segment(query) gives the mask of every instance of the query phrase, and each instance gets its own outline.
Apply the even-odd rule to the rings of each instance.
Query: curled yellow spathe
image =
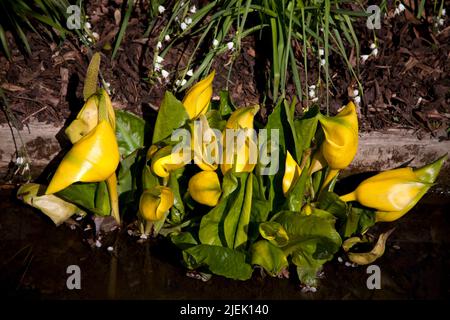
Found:
[[[166,146],[161,149],[155,152],[152,157],[151,166],[152,171],[158,176],[164,178],[168,177],[171,172],[177,169],[184,167],[186,163],[183,161],[183,157],[180,152],[178,155],[174,153],[171,146]]]
[[[287,152],[285,166],[285,172],[283,178],[282,184],[283,194],[286,195],[291,189],[295,184],[300,176],[302,171],[298,164],[297,163],[293,158],[289,152],[288,150]]]
[[[206,113],[213,93],[212,83],[215,75],[215,71],[212,71],[206,78],[200,81],[190,88],[187,93],[182,102],[190,119],[194,119],[201,115]]]
[[[67,128],[65,132],[68,137],[73,144],[75,143],[92,130],[98,123],[98,96],[94,94],[88,99],[78,114],[76,118]]]
[[[119,152],[115,134],[109,123],[105,121],[101,121],[97,126],[86,135],[75,143],[71,149],[64,157],[56,171],[46,191],[46,194],[53,194],[63,189],[76,182],[97,182],[105,180],[114,174],[119,162]]]
[[[356,107],[351,101],[346,107],[334,117],[321,116],[319,119],[325,134],[325,139],[322,144],[320,150],[321,154],[331,169],[344,169],[350,164],[356,155],[358,144],[358,122],[357,120]]]
[[[139,208],[140,215],[147,221],[157,221],[163,219],[165,215],[170,209],[173,205],[174,201],[174,197],[173,193],[170,188],[162,186],[156,186],[152,188],[145,190],[140,197]]]
[[[188,189],[191,196],[196,202],[212,207],[217,205],[222,192],[220,182],[217,173],[213,171],[201,171],[193,176],[189,181],[188,185]]]
[[[258,105],[253,106],[245,107],[236,109],[227,121],[226,126],[227,129],[253,129],[254,125],[253,124],[255,116],[259,109]]]
[[[419,200],[432,184],[422,181],[411,168],[402,168],[398,169],[390,170],[378,174],[365,180],[352,192],[340,197],[344,201],[357,201],[367,207],[377,210],[377,221],[393,221],[399,218],[408,212]]]
[[[218,164],[220,156],[220,143],[219,138],[214,131],[210,126],[205,116],[201,115],[198,121],[195,121],[193,125],[191,125],[191,148],[193,152],[194,163],[203,170],[208,171],[214,171],[218,168]],[[219,134],[220,137],[220,131]]]

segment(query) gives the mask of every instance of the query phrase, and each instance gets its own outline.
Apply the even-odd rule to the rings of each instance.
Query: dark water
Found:
[[[381,269],[381,290],[368,290],[366,284],[367,276],[366,267],[347,267],[336,259],[326,264],[318,291],[314,293],[302,293],[293,273],[292,279],[278,279],[264,277],[256,270],[251,280],[244,282],[214,277],[207,283],[187,277],[176,250],[164,242],[152,240],[142,244],[123,231],[111,239],[105,240],[101,248],[92,247],[85,240],[86,234],[80,227],[73,230],[67,225],[56,227],[45,217],[37,211],[29,208],[14,199],[14,189],[2,186],[0,198],[0,295],[24,298],[57,299],[275,299],[448,299],[450,295],[450,255],[449,250],[450,218],[448,212],[450,201],[449,197],[428,196],[417,205],[414,210],[398,221],[388,225],[377,225],[382,231],[395,225],[396,229],[390,238],[384,256],[375,262]],[[66,270],[69,265],[78,265],[81,270],[81,290],[68,290],[66,286],[67,275]],[[115,247],[115,253],[110,253],[106,248],[111,245]]]

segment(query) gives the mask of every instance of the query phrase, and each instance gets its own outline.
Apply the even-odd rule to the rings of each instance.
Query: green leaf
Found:
[[[297,143],[300,150],[301,154],[311,146],[311,142],[315,135],[317,128],[319,113],[319,107],[313,107],[300,119],[294,121],[295,131],[297,138]],[[298,159],[299,163],[302,159]]]
[[[376,221],[375,219],[376,215],[374,210],[370,209],[354,207],[354,206],[349,210],[346,222],[343,228],[343,234],[346,238],[351,236],[355,234],[364,234],[370,227],[374,225]]]
[[[332,192],[322,192],[318,200],[318,208],[322,209],[334,215],[341,222],[345,222],[347,217],[348,207],[346,203],[340,199],[338,195]]]
[[[265,239],[269,241],[274,245],[278,247],[286,246],[289,242],[289,236],[288,236],[286,231],[282,225],[277,222],[273,221],[269,221],[260,224],[259,229],[261,236]]]
[[[253,271],[251,265],[246,262],[247,257],[244,252],[243,252],[220,246],[202,244],[190,248],[183,251],[183,258],[186,264],[189,269],[196,269],[203,266],[207,267],[210,272],[229,278],[237,280],[246,280],[250,279]]]
[[[153,144],[160,141],[165,139],[170,136],[175,129],[182,127],[188,118],[188,116],[182,103],[174,97],[172,93],[166,91],[165,95],[159,110],[154,129],[152,141]]]
[[[198,245],[198,241],[196,240],[191,232],[182,232],[178,233],[171,233],[170,236],[171,241],[179,248],[182,250],[184,250],[192,247]]]
[[[97,209],[96,206],[96,199],[97,189],[98,183],[75,183],[55,194],[57,196],[65,200],[82,207],[91,212],[95,214],[104,215],[108,215],[109,212],[105,213],[101,211],[101,208]]]
[[[220,115],[223,117],[230,115],[236,108],[231,100],[230,96],[228,91],[224,90],[221,90],[219,94],[220,98],[219,111]]]
[[[101,216],[109,216],[111,212],[111,208],[109,198],[109,194],[106,182],[102,181],[97,183],[97,186],[95,196],[95,213]]]
[[[46,195],[44,194],[46,187],[42,185],[31,183],[21,185],[17,193],[17,198],[20,199],[27,204],[42,211],[46,215],[58,226],[75,214],[86,215],[86,212],[82,210],[75,205],[62,199],[55,195]]]
[[[168,186],[172,191],[174,195],[174,203],[170,211],[170,221],[174,224],[178,224],[182,222],[185,214],[185,210],[182,197],[180,193],[180,189],[179,180],[183,177],[184,167],[171,172],[169,179]]]
[[[138,149],[142,148],[144,145],[144,140],[146,132],[145,127],[145,121],[141,118],[132,113],[125,111],[117,110],[115,111],[116,117],[116,135],[120,153],[123,159],[125,158]]]
[[[282,271],[288,267],[288,263],[287,258],[284,253],[281,249],[275,246],[266,240],[260,240],[252,245],[251,251],[252,257],[251,261],[252,265],[258,265],[264,268],[271,276],[275,276],[279,275]]]

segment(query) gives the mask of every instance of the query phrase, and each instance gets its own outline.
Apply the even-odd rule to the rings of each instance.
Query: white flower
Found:
[[[361,55],[361,61],[364,63],[369,57],[369,55]]]
[[[220,42],[216,39],[214,39],[212,45],[213,43],[213,47],[217,47],[219,43]]]
[[[319,49],[319,55],[322,56],[324,55],[324,49]]]
[[[181,84],[181,86],[184,86],[187,82],[187,80],[186,79],[182,79]]]
[[[185,23],[188,25],[192,23],[192,19],[190,17],[186,17],[188,18],[185,18]]]
[[[159,41],[156,46],[157,49],[161,49],[162,47],[162,43]]]
[[[398,7],[399,11],[402,12],[406,9],[404,5],[401,3],[400,3]]]
[[[189,11],[192,13],[196,13],[196,7],[194,4],[190,9]]]
[[[110,252],[111,252],[115,249],[111,246],[109,246],[108,248],[107,246],[107,251]]]
[[[110,88],[110,86],[111,86],[109,82],[105,82],[104,84],[106,88]]]
[[[314,98],[316,95],[315,91],[314,90],[310,90],[309,92],[309,96],[310,98]]]
[[[446,10],[444,7],[441,12],[441,15],[444,16],[446,15]]]
[[[191,69],[187,71],[186,75],[190,76],[190,78],[193,74],[193,70]]]
[[[96,40],[99,40],[99,34],[97,32],[93,32],[92,35]]]
[[[371,43],[370,45],[370,49],[375,49],[376,48],[376,44],[375,43]]]
[[[154,68],[155,71],[160,71],[162,67],[163,66],[159,63],[155,63]]]
[[[164,41],[170,41],[170,36],[169,35],[165,35],[164,39],[166,40]]]
[[[180,80],[176,80],[175,83],[176,86],[179,87],[181,83],[181,81]]]
[[[394,11],[394,16],[400,14],[400,11],[397,7]]]
[[[92,38],[88,37],[87,40],[89,42],[93,42]]]
[[[444,19],[440,18],[438,22],[439,25],[443,26],[444,24]]]
[[[376,48],[372,50],[372,55],[377,56],[378,54],[378,49]]]
[[[181,29],[184,30],[187,28],[187,24],[183,22],[180,24]]]
[[[85,28],[87,29],[91,29],[91,24],[88,22],[85,23]]]
[[[174,18],[175,22],[177,22],[179,21],[179,17],[177,16],[175,16],[175,20]]]
[[[161,14],[165,11],[165,7],[161,5],[158,7],[159,14],[160,13]]]
[[[318,97],[316,97],[311,100],[313,102],[317,102],[318,101]]]
[[[230,50],[232,50],[234,46],[234,43],[232,42],[228,42],[227,44],[227,48]]]
[[[163,69],[161,70],[161,74],[164,78],[168,78],[169,74],[169,72]]]
[[[158,63],[162,63],[164,60],[164,58],[160,56],[157,56],[156,59],[157,64]]]
[[[354,89],[353,92],[353,96],[355,97],[359,95],[359,90],[358,89]]]
[[[324,66],[326,64],[326,60],[325,59],[321,59],[320,64],[322,66]]]
[[[314,85],[310,85],[309,88],[312,89],[316,89],[316,85],[312,84]]]
[[[361,97],[360,96],[356,96],[355,98],[354,96],[354,102],[358,105],[359,105],[361,101]]]
[[[20,165],[19,166],[23,164],[24,162],[24,158],[22,157],[17,157],[16,160],[16,165]]]

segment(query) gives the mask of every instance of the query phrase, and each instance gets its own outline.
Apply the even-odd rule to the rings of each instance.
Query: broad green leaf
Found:
[[[106,182],[102,181],[97,183],[97,185],[95,197],[95,213],[102,216],[107,216],[111,214],[111,208],[109,198],[109,194]]]
[[[110,214],[109,197],[107,191],[103,189],[103,195],[100,195],[101,191],[99,189],[99,194],[97,193],[98,185],[100,183],[75,183],[57,193],[56,192],[56,196],[61,198],[85,209],[95,214],[103,216]],[[102,199],[97,199],[96,200],[97,196],[102,197]],[[104,203],[108,201],[108,204]],[[96,207],[98,203],[99,207]]]
[[[376,221],[375,219],[376,215],[374,210],[370,209],[354,207],[354,205],[348,212],[347,219],[343,228],[343,232],[344,237],[349,237],[355,234],[364,234],[370,227],[374,225]]]
[[[199,236],[201,243],[210,245],[225,246],[227,245],[224,232],[223,223],[225,215],[230,208],[232,208],[232,204],[240,201],[235,200],[240,194],[240,183],[236,177],[232,173],[227,173],[224,177],[222,185],[222,190],[223,192],[220,200],[216,207],[212,209],[202,218],[199,231]],[[240,202],[242,203],[242,195]]]
[[[287,245],[289,241],[289,236],[288,236],[286,231],[282,225],[277,222],[273,221],[266,221],[268,222],[261,223],[259,227],[259,230],[262,237],[278,247],[281,247]]]
[[[219,94],[220,97],[219,112],[222,117],[230,115],[236,108],[231,100],[230,96],[228,91],[222,90]]]
[[[77,207],[75,204],[68,202],[55,195],[46,195],[44,194],[46,187],[42,185],[31,183],[21,185],[17,193],[17,197],[27,204],[42,211],[46,215],[58,226],[75,214],[86,215],[86,212]]]
[[[322,192],[318,200],[318,208],[325,210],[334,215],[341,222],[345,222],[347,217],[348,207],[346,203],[340,199],[338,195],[332,192]]]
[[[249,280],[253,272],[251,265],[246,262],[247,258],[244,252],[243,252],[220,246],[202,244],[187,249],[183,251],[183,258],[186,264],[189,269],[196,269],[200,267],[205,267],[212,273],[236,280]]]
[[[222,132],[225,128],[226,124],[226,120],[223,119],[218,110],[210,110],[206,115],[210,128],[217,129]]]
[[[302,118],[294,121],[295,131],[297,138],[297,143],[300,150],[301,154],[311,146],[311,142],[315,135],[317,128],[318,121],[319,111],[318,107],[314,107],[309,110]],[[303,159],[298,159],[299,163]]]
[[[125,158],[138,149],[142,148],[144,145],[144,140],[146,132],[145,127],[145,121],[141,118],[132,113],[126,111],[116,110],[116,135],[120,153],[123,159]]]
[[[192,247],[198,245],[198,243],[191,232],[181,232],[179,233],[171,233],[170,236],[171,241],[179,248],[182,250],[184,250]]]
[[[281,249],[275,246],[266,240],[260,240],[252,245],[251,250],[252,258],[251,265],[257,265],[263,267],[271,276],[275,276],[279,275],[282,271],[288,267],[288,263],[287,258],[284,253]]]
[[[153,144],[170,137],[173,131],[183,126],[188,119],[188,116],[182,103],[174,97],[172,93],[166,91],[165,95],[160,107],[156,121],[152,141]]]
[[[263,181],[261,176],[255,175],[253,178],[253,186],[252,197],[251,214],[250,221],[248,229],[248,242],[253,243],[259,236],[259,227],[260,223],[267,221],[269,214],[271,210],[271,206],[270,201],[266,200],[264,190]]]

